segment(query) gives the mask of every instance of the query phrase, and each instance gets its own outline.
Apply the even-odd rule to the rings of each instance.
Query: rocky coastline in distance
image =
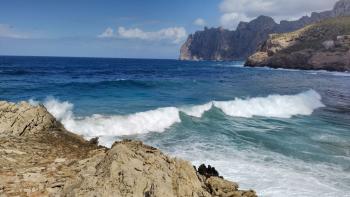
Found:
[[[176,196],[187,197],[257,197],[256,193],[252,190],[238,190],[238,184],[223,179],[213,167],[202,165],[197,169],[188,162],[177,158],[169,157],[156,148],[146,145],[139,141],[124,140],[114,143],[110,149],[99,145],[97,137],[87,142],[82,137],[68,131],[41,105],[33,106],[26,102],[22,102],[17,104],[4,101],[0,101],[0,196],[101,196],[150,197]]]
[[[311,70],[322,70],[346,72],[350,72],[350,17],[338,17],[336,18],[328,19],[315,24],[310,25],[296,31],[288,33],[270,35],[270,38],[262,44],[261,48],[254,54],[247,59],[245,66],[256,67],[265,67],[294,69]]]
[[[349,61],[350,51],[348,47],[347,38],[349,33],[347,31],[348,23],[344,22],[344,17],[350,16],[350,0],[339,0],[334,6],[332,10],[320,12],[314,12],[309,16],[305,16],[295,21],[283,21],[276,23],[273,18],[266,16],[260,16],[249,22],[241,22],[238,26],[236,30],[229,30],[221,28],[206,28],[202,31],[198,31],[190,35],[187,40],[182,46],[180,50],[180,60],[201,61],[201,60],[224,61],[229,61],[242,60],[246,61],[245,65],[253,67],[264,66],[275,68],[288,68],[309,70],[314,69],[318,70],[339,71],[349,71]],[[289,47],[289,49],[297,50],[297,46],[303,46],[293,41],[279,41],[276,46],[272,46],[277,41],[275,37],[281,37],[289,35],[295,36],[296,32],[300,32],[305,28],[315,27],[315,24],[324,24],[329,20],[340,21],[335,25],[338,32],[322,31],[328,35],[321,35],[314,29],[315,36],[308,34],[303,37],[309,36],[308,43],[313,46],[309,46],[309,55],[297,53],[289,57],[286,55],[280,58],[276,61],[277,54],[270,62],[264,61],[267,55],[270,57],[275,50],[281,51],[282,48]],[[320,46],[325,46],[328,52],[321,53]],[[317,39],[316,43],[317,47],[313,45],[311,39]],[[319,52],[313,56],[311,50],[315,50]],[[261,53],[268,50],[267,54]],[[304,49],[308,47],[304,44]]]

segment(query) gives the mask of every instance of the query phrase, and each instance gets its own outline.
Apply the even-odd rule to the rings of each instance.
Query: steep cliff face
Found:
[[[263,40],[267,38],[268,34],[274,30],[278,24],[270,17],[265,16],[261,16],[248,23],[242,22],[238,25],[237,31],[232,31],[221,28],[207,28],[203,31],[198,31],[188,37],[187,41],[185,43],[181,48],[180,53],[180,60],[237,60],[246,57],[254,51],[256,46]]]
[[[307,25],[321,21],[329,18],[341,16],[350,16],[350,0],[340,0],[334,6],[333,10],[318,13],[314,12],[309,16],[305,16],[295,21],[282,21],[278,25],[271,17],[261,16],[249,22],[241,22],[235,31],[226,30],[221,28],[206,28],[202,31],[198,31],[190,35],[187,40],[182,46],[180,52],[180,60],[244,60],[249,56],[254,53],[265,40],[269,38],[269,34],[276,33],[283,33],[297,30]]]
[[[201,32],[197,32],[193,35],[190,35],[186,42],[181,49],[181,59],[185,60],[187,59],[198,60],[215,59],[219,60],[226,59],[224,58],[230,54],[226,54],[231,51],[232,40],[232,36],[230,31],[220,28],[211,28]],[[215,49],[214,51],[211,49]]]
[[[245,64],[247,66],[255,67],[266,66],[277,68],[310,69],[318,69],[334,71],[350,71],[350,17],[339,17],[335,18],[329,19],[308,26],[293,32],[289,33],[271,35],[269,39],[262,45],[258,52],[249,57]]]

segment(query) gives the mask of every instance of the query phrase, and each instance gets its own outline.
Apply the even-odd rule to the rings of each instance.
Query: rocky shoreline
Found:
[[[196,170],[189,162],[176,158],[169,157],[156,148],[145,145],[141,142],[137,141],[126,140],[114,143],[110,149],[97,144],[98,139],[87,140],[66,130],[42,105],[34,106],[24,102],[18,104],[0,101],[0,196],[130,196],[150,197],[161,196],[208,197],[212,196],[233,197],[257,197],[256,193],[252,190],[238,190],[238,184],[223,179],[213,167],[202,165]]]
[[[272,34],[269,39],[262,44],[261,48],[246,61],[245,66],[254,67],[265,67],[294,69],[311,70],[323,70],[344,72],[345,71],[350,72],[350,17],[337,17],[319,22],[293,32],[281,34]]]

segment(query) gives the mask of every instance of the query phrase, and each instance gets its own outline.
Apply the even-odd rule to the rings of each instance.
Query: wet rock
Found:
[[[93,144],[94,145],[98,145],[99,141],[99,137],[93,137],[95,138],[91,138],[89,141],[89,143]]]
[[[205,164],[201,164],[198,168],[198,173],[208,178],[212,176],[214,176],[218,177],[219,175],[218,171],[213,167],[212,168],[209,164],[207,168]]]

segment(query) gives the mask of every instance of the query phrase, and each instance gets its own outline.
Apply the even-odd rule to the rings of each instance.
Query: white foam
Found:
[[[73,111],[72,113],[73,108],[73,104],[69,103],[68,101],[60,102],[54,98],[47,98],[45,102],[44,101],[44,105],[53,116],[58,120],[63,122],[63,123],[68,121],[69,120],[73,119]]]
[[[179,110],[174,107],[160,108],[153,110],[123,116],[119,115],[111,116],[106,116],[95,114],[91,116],[80,118],[74,116],[72,111],[73,105],[67,102],[60,102],[55,99],[51,99],[43,103],[51,114],[63,123],[66,128],[71,131],[86,136],[84,137],[105,136],[115,136],[139,134],[147,133],[151,131],[156,132],[162,132],[175,123],[180,122]]]
[[[350,187],[347,183],[350,181],[350,173],[344,171],[341,167],[326,163],[317,163],[307,162],[270,151],[264,150],[263,148],[250,146],[245,149],[243,147],[237,148],[227,145],[217,145],[212,149],[208,149],[208,142],[190,143],[186,142],[171,148],[167,153],[191,161],[194,165],[198,166],[203,163],[212,165],[219,171],[222,176],[232,181],[240,183],[240,189],[252,189],[256,190],[258,195],[264,197],[291,197],[298,196],[317,197],[322,196],[326,197],[339,196],[348,196]],[[158,147],[164,150],[168,147]]]
[[[209,110],[214,106],[220,109],[226,114],[232,116],[244,117],[249,118],[255,116],[259,116],[283,118],[289,118],[296,115],[310,115],[316,109],[323,106],[321,100],[321,96],[316,92],[311,90],[295,95],[271,95],[267,97],[262,97],[247,99],[237,99],[230,101],[214,101],[201,105],[182,107],[170,107],[160,108],[148,111],[125,115],[104,115],[96,114],[85,117],[76,117],[73,112],[73,104],[66,101],[62,102],[53,98],[49,98],[44,101],[44,105],[53,116],[63,123],[68,130],[83,135],[88,138],[98,136],[116,136],[140,134],[151,132],[163,132],[174,124],[181,122],[180,115],[180,111],[190,116],[201,118],[205,112]],[[31,100],[30,103],[37,104],[36,101]]]
[[[260,97],[248,99],[236,99],[232,101],[218,101],[214,102],[214,106],[221,109],[224,113],[230,116],[240,117],[244,117],[249,118],[255,116],[259,116],[279,118],[289,118],[296,115],[311,115],[314,110],[320,107],[324,106],[321,101],[321,97],[315,90],[311,90],[295,95],[270,95],[267,97]]]
[[[202,117],[202,116],[205,112],[210,110],[212,108],[213,104],[213,102],[211,102],[201,105],[193,106],[189,107],[185,107],[181,108],[181,111],[190,116],[196,117],[198,118]]]

